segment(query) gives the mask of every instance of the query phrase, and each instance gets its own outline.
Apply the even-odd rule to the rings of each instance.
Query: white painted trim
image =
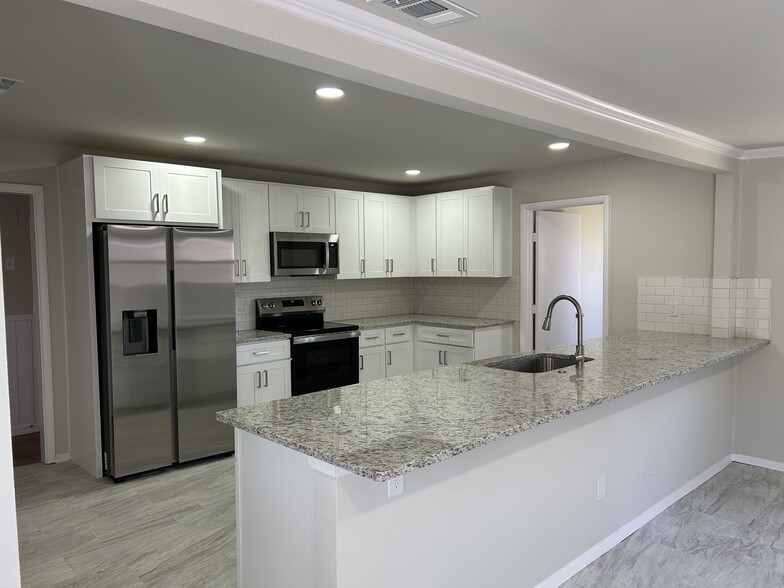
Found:
[[[763,148],[745,150],[740,158],[743,160],[749,160],[784,157],[784,146],[777,147]]]
[[[55,463],[61,463],[66,462],[71,460],[71,458],[70,453],[62,453],[64,454],[59,454],[55,455],[54,462]]]
[[[717,474],[730,464],[734,456],[729,455],[724,457],[681,487],[659,501],[616,531],[586,551],[549,577],[538,584],[535,588],[556,588],[608,551],[619,544],[626,538],[646,524],[673,504]]]
[[[253,0],[258,3],[280,11],[363,39],[491,82],[509,87],[526,94],[573,110],[687,144],[695,148],[736,159],[741,157],[745,151],[738,148],[597,99],[440,40],[371,13],[336,0]]]
[[[784,463],[740,454],[732,454],[731,457],[732,461],[740,463],[778,471],[784,472]]]
[[[520,232],[520,269],[521,283],[520,294],[521,298],[520,311],[520,351],[529,351],[533,348],[532,344],[533,334],[530,320],[532,312],[532,293],[529,287],[533,282],[533,269],[531,245],[531,235],[533,234],[534,212],[538,210],[547,210],[555,208],[566,208],[602,204],[604,214],[604,232],[603,255],[604,259],[603,292],[603,335],[609,334],[611,326],[610,313],[611,306],[610,302],[611,291],[609,282],[611,258],[610,239],[611,225],[610,196],[606,195],[594,196],[543,202],[525,203],[521,205]]]
[[[0,195],[5,193],[16,194],[26,194],[31,197],[35,262],[36,298],[37,303],[35,310],[38,340],[40,348],[36,349],[38,362],[40,369],[42,423],[41,421],[42,461],[46,463],[56,462],[54,436],[54,412],[49,304],[48,267],[46,249],[46,235],[44,201],[44,191],[42,186],[6,183],[0,183]]]

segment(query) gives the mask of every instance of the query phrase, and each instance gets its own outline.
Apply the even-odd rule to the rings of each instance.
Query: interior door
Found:
[[[532,318],[534,322],[534,348],[539,350],[556,345],[576,342],[577,325],[575,308],[567,301],[560,301],[554,308],[550,331],[543,331],[542,324],[550,301],[561,293],[575,297],[579,302],[581,295],[581,215],[572,213],[545,211],[536,211],[535,282],[535,303],[537,311]]]

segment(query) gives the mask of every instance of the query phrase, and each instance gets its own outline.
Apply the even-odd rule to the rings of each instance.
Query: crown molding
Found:
[[[777,147],[763,148],[745,150],[740,158],[743,160],[751,160],[784,157],[784,146]]]
[[[573,90],[448,43],[438,40],[399,24],[336,0],[252,0],[260,4],[414,56],[511,88],[531,96],[577,111],[680,142],[717,155],[739,159],[749,152],[733,146],[651,118]]]

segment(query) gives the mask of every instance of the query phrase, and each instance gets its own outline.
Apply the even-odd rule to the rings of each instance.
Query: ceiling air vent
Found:
[[[0,76],[0,94],[3,94],[12,88],[16,84],[21,83],[23,81],[10,78]]]
[[[381,0],[382,4],[388,8],[404,14],[432,28],[443,26],[466,20],[477,19],[478,15],[452,2],[445,0]]]

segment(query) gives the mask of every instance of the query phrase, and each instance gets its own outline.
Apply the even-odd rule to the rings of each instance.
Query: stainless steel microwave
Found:
[[[273,276],[317,276],[338,274],[339,270],[338,241],[338,234],[312,234],[306,233],[272,232],[270,238],[271,272]]]

